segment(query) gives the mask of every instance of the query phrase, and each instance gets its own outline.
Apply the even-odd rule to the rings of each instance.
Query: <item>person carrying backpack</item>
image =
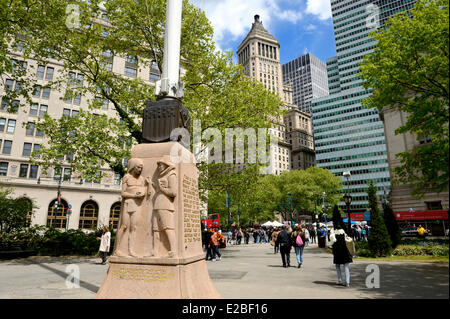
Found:
[[[294,228],[294,230],[291,235],[291,241],[294,248],[298,264],[298,268],[301,268],[303,261],[303,253],[305,245],[306,240],[305,236],[305,232],[297,223]]]

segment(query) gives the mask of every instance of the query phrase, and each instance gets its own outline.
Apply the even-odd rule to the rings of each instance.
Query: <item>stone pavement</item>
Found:
[[[291,255],[291,268],[283,268],[280,255],[273,253],[273,247],[269,244],[252,244],[246,245],[230,246],[222,250],[222,260],[214,262],[207,261],[209,273],[216,288],[224,299],[347,299],[362,298],[380,298],[449,299],[449,264],[406,262],[375,262],[380,271],[380,288],[366,288],[366,278],[369,274],[365,268],[372,263],[355,260],[350,264],[351,278],[351,288],[335,285],[337,278],[336,271],[332,261],[332,255],[314,245],[305,248],[303,267],[298,270],[294,251]],[[16,298],[41,299],[53,298],[58,299],[92,299],[103,281],[108,266],[99,264],[101,258],[51,257],[30,257],[30,258],[5,261],[0,261],[0,299]],[[67,267],[73,264],[78,265],[80,272],[80,288],[70,288],[66,287]]]

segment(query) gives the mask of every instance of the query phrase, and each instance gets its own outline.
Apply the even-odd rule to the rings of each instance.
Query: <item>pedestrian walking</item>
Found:
[[[278,253],[279,251],[279,242],[277,242],[277,237],[280,231],[277,227],[272,234],[272,242],[274,246],[274,254]]]
[[[217,232],[217,229],[214,229],[212,234],[210,238],[210,243],[212,255],[212,261],[215,262],[216,260],[216,256],[218,256],[218,259],[221,260],[221,254],[219,248],[221,237],[219,237],[222,235]]]
[[[213,233],[209,227],[205,234],[205,243],[206,255],[205,259],[206,261],[214,259],[213,258],[213,254],[212,250],[213,248],[211,244],[211,237],[213,234]]]
[[[335,264],[338,278],[338,285],[344,285],[341,270],[341,265],[344,265],[345,275],[345,286],[348,287],[350,286],[350,274],[349,265],[352,261],[352,257],[347,247],[347,241],[353,241],[345,232],[339,224],[335,230],[330,236],[330,245],[332,245],[333,255],[333,263]]]
[[[100,240],[99,254],[102,260],[101,264],[103,265],[106,264],[107,259],[107,255],[110,249],[110,246],[111,234],[107,226],[103,226],[102,230],[103,232],[101,237],[97,237],[97,240]]]
[[[315,227],[312,227],[310,231],[311,244],[312,243],[316,243],[316,232]]]
[[[240,227],[239,230],[238,230],[236,235],[237,245],[240,245],[241,244],[242,236],[243,238],[243,233]]]
[[[249,231],[248,229],[245,229],[244,234],[244,241],[247,246],[249,244],[249,240],[250,236]]]
[[[258,230],[254,229],[253,232],[254,243],[256,244],[258,240]]]
[[[230,229],[227,234],[227,244],[230,244],[231,246],[232,242],[232,233]]]
[[[290,267],[290,261],[291,241],[291,237],[287,230],[287,226],[284,226],[281,232],[278,234],[277,239],[278,245],[279,243],[281,257],[282,259],[283,267],[285,268]]]
[[[310,240],[310,233],[308,229],[309,228],[304,228],[305,240],[305,247],[308,247]]]
[[[291,241],[294,248],[298,264],[298,268],[302,268],[301,267],[303,263],[303,253],[305,245],[306,240],[305,235],[305,230],[301,228],[297,223],[294,228],[294,230],[291,234]]]

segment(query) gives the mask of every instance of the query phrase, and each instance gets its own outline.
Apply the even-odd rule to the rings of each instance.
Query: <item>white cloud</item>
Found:
[[[249,31],[254,20],[254,15],[258,14],[266,29],[269,30],[273,29],[273,24],[279,21],[288,21],[295,24],[302,19],[303,15],[300,9],[300,3],[304,0],[222,0],[192,0],[191,2],[198,7],[204,10],[214,29],[214,39],[219,47],[226,45],[227,40],[235,41],[245,36]],[[288,4],[290,9],[285,9],[281,7],[284,4]]]
[[[306,12],[314,15],[318,16],[319,19],[324,20],[331,18],[331,5],[330,0],[307,0],[307,5]]]

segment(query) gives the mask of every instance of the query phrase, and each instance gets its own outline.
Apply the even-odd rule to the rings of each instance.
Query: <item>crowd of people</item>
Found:
[[[338,279],[337,284],[350,287],[350,274],[349,265],[352,261],[352,255],[348,247],[348,242],[367,240],[368,232],[369,228],[359,226],[353,227],[349,236],[339,225],[336,229],[323,227],[318,228],[314,225],[307,226],[296,224],[293,229],[289,226],[261,228],[247,228],[245,229],[239,228],[227,231],[226,239],[221,230],[217,228],[204,230],[203,243],[204,250],[206,253],[205,260],[216,261],[221,259],[222,255],[219,248],[229,245],[248,245],[251,237],[253,238],[253,244],[270,243],[273,247],[274,254],[280,253],[283,268],[291,267],[290,255],[293,247],[295,253],[297,264],[297,268],[301,268],[304,263],[304,249],[313,243],[317,243],[319,247],[325,248],[325,246],[332,248],[333,256],[333,263],[335,264]],[[343,266],[345,276],[345,282],[343,279],[341,266]]]

